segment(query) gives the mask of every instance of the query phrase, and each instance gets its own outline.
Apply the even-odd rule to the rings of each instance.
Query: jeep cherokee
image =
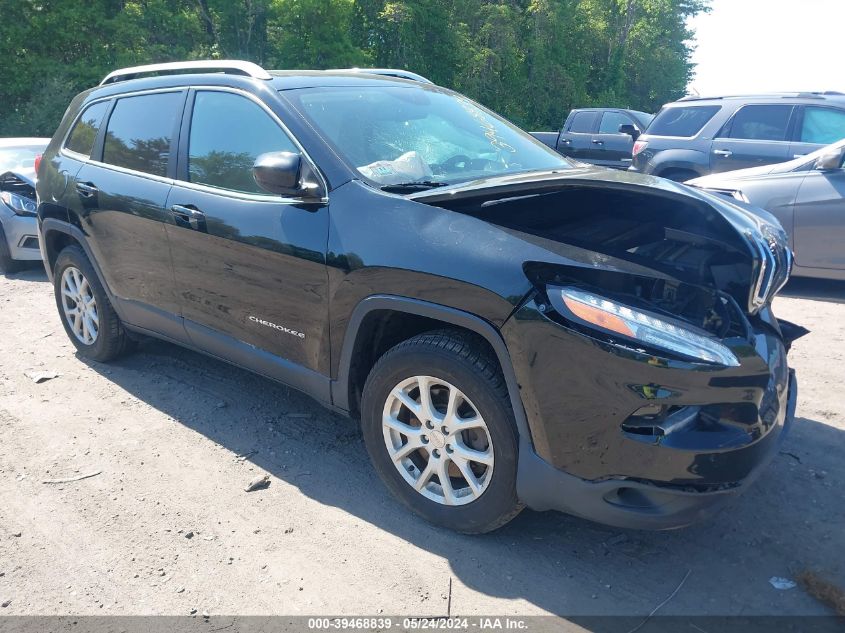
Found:
[[[43,157],[37,185],[40,243],[64,329],[82,356],[108,362],[131,349],[138,334],[158,337],[211,355],[301,390],[334,410],[358,419],[377,474],[400,502],[433,523],[471,534],[492,530],[512,519],[522,508],[557,509],[619,527],[666,528],[690,524],[746,488],[774,453],[794,415],[796,383],[785,356],[801,328],[776,320],[769,303],[790,274],[791,257],[782,228],[733,201],[653,177],[576,165],[468,98],[424,81],[358,71],[267,71],[251,63],[214,60],[122,69],[74,99]]]

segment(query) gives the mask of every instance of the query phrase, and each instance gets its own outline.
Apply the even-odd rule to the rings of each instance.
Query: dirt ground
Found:
[[[809,567],[845,587],[845,339],[845,284],[794,281],[774,306],[779,316],[807,326],[813,333],[796,343],[790,359],[799,376],[798,421],[769,469],[747,494],[708,523],[669,533],[623,532],[557,513],[524,512],[503,530],[481,537],[467,537],[436,529],[411,516],[389,497],[371,469],[356,425],[321,408],[307,397],[246,372],[165,343],[146,341],[137,353],[109,366],[77,358],[60,324],[46,275],[35,269],[0,279],[0,599],[3,614],[199,614],[250,614],[445,615],[451,582],[451,614],[647,614],[685,581],[661,614],[824,614],[829,612],[799,587],[779,591],[768,582],[773,576],[790,578]],[[266,473],[272,478],[268,489],[247,493],[242,489],[253,477]],[[37,384],[24,373],[33,369],[59,372],[59,377]],[[95,472],[96,476],[66,484],[42,483]]]

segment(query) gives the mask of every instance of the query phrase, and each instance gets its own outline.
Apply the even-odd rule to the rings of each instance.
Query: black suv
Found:
[[[791,257],[781,228],[748,212],[735,202],[658,179],[573,164],[469,98],[428,83],[355,71],[268,71],[247,62],[172,63],[117,71],[73,100],[42,161],[37,186],[40,241],[63,326],[81,355],[106,362],[131,349],[139,334],[158,337],[220,358],[301,390],[336,411],[358,418],[375,468],[389,489],[407,506],[432,522],[467,533],[493,530],[523,508],[559,509],[610,524],[661,529],[688,524],[744,488],[773,454],[794,414],[796,383],[787,366],[786,351],[801,329],[775,319],[769,302],[789,276]]]
[[[682,181],[709,174],[788,161],[845,138],[845,93],[819,92],[709,98],[688,97],[663,107],[643,134],[635,140],[631,170]]]

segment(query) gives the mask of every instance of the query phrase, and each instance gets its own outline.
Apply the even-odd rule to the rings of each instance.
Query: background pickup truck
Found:
[[[644,131],[654,116],[640,111],[606,108],[572,109],[559,132],[531,132],[534,137],[566,156],[580,161],[613,168],[626,169],[631,165],[634,138]],[[629,132],[620,132],[620,126],[633,126]]]

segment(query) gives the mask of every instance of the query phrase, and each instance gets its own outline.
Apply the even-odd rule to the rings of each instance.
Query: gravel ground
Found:
[[[77,358],[60,324],[46,275],[36,268],[0,279],[0,548],[0,602],[3,614],[202,614],[342,614],[445,615],[451,583],[451,614],[647,614],[689,576],[661,614],[824,614],[829,612],[801,589],[776,590],[768,580],[812,568],[845,586],[845,506],[842,492],[845,475],[845,393],[845,285],[794,281],[775,305],[777,314],[813,331],[795,344],[791,358],[800,380],[799,418],[780,453],[752,490],[709,522],[677,532],[655,533],[616,530],[557,513],[524,512],[503,530],[481,537],[464,537],[431,527],[405,512],[385,491],[369,465],[356,425],[325,410],[303,395],[227,365],[165,343],[146,341],[137,353],[108,366]],[[246,494],[244,485],[265,472],[272,479],[268,488]],[[60,376],[38,384],[24,374],[31,370],[56,371]],[[96,476],[65,484],[43,483],[97,472]]]

